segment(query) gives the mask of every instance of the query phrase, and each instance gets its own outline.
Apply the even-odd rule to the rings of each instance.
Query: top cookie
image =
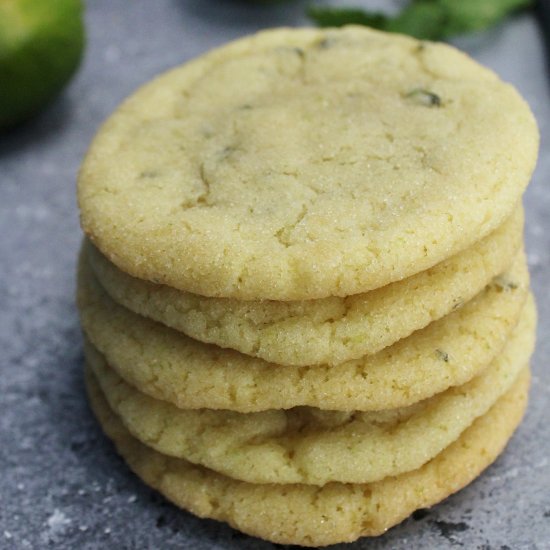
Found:
[[[427,269],[487,235],[511,213],[529,179],[536,160],[539,133],[528,106],[510,85],[450,46],[423,42],[352,26],[341,30],[285,29],[264,32],[230,44],[157,78],[130,97],[99,131],[83,163],[79,179],[79,198],[83,228],[100,250],[122,270],[134,276],[206,296],[252,299],[299,300],[361,293]]]

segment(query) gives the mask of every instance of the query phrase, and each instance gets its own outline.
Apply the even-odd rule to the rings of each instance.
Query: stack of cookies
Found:
[[[100,423],[128,464],[143,480],[178,505],[198,515],[224,521],[242,531],[274,542],[318,546],[380,534],[419,508],[430,506],[468,484],[500,454],[523,415],[529,382],[528,362],[534,345],[535,313],[522,244],[523,216],[521,197],[535,164],[539,136],[530,110],[514,89],[452,47],[354,27],[337,30],[273,30],[237,41],[157,78],[129,98],[102,127],[84,161],[79,178],[79,202],[86,239],[79,262],[78,301],[84,333],[89,396]]]

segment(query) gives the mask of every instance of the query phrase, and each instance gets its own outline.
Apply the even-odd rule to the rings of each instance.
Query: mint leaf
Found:
[[[438,0],[447,13],[446,33],[449,35],[483,30],[495,24],[500,20],[512,13],[534,6],[534,0],[487,0],[483,1],[475,0],[462,0],[458,2],[454,0]]]
[[[349,24],[359,24],[386,31],[407,34],[420,39],[437,40],[445,39],[454,35],[484,30],[508,15],[519,10],[529,8],[534,5],[534,0],[411,0],[405,8],[395,16],[386,16],[384,13],[352,8],[312,7],[308,9],[308,16],[321,27],[337,27]]]
[[[386,26],[383,30],[410,35],[422,40],[438,40],[447,36],[446,31],[447,13],[445,7],[441,5],[441,2],[432,0],[414,0],[395,17],[389,20]]]
[[[350,24],[354,24],[367,26],[378,29],[384,29],[390,19],[387,16],[379,12],[368,12],[361,9],[347,8],[340,8],[320,7],[310,6],[307,10],[308,15],[319,27],[338,27]]]

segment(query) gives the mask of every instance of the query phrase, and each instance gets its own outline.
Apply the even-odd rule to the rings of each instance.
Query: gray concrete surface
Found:
[[[174,508],[131,474],[98,429],[88,409],[83,392],[81,340],[73,298],[75,260],[80,238],[75,200],[75,176],[81,158],[99,123],[129,92],[155,74],[230,39],[268,26],[305,24],[302,1],[268,7],[256,7],[230,0],[89,0],[87,9],[88,47],[85,62],[64,95],[37,119],[0,140],[0,548],[115,549],[268,549],[274,546],[245,536],[217,522],[200,520]],[[542,138],[541,156],[534,179],[526,195],[527,219],[526,237],[532,276],[540,312],[539,342],[533,362],[534,382],[528,415],[503,456],[475,483],[435,508],[415,516],[376,541],[360,541],[350,548],[377,549],[455,548],[482,549],[550,549],[550,422],[549,418],[550,374],[548,366],[550,315],[550,144],[548,132],[550,123],[549,79],[538,29],[533,18],[527,14],[478,37],[461,40],[460,45],[518,87],[530,103],[540,123]]]

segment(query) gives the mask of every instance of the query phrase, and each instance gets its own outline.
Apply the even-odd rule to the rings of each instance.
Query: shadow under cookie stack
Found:
[[[246,533],[278,543],[319,546],[379,535],[417,510],[435,504],[472,481],[500,454],[520,421],[526,404],[536,319],[522,241],[524,217],[520,199],[535,164],[538,142],[537,127],[527,106],[513,88],[454,48],[349,26],[340,30],[272,30],[237,41],[159,77],[130,97],[98,132],[79,175],[79,202],[86,239],[79,260],[78,303],[85,338],[86,376],[91,404],[103,428],[132,470],[175,504],[199,516],[221,520]]]

